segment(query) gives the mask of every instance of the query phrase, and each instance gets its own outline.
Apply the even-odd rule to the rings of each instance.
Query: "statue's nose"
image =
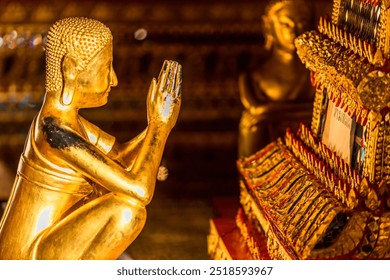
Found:
[[[117,76],[113,67],[112,65],[111,67],[111,79],[110,83],[111,87],[114,87],[118,85],[118,81]]]

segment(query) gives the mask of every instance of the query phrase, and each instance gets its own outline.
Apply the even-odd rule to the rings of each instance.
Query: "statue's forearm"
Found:
[[[168,128],[163,124],[158,125],[154,123],[150,123],[148,127],[143,143],[136,158],[133,166],[130,171],[142,184],[146,189],[146,193],[150,193],[150,199],[152,197],[156,181],[157,175],[164,149],[164,148],[169,132]]]
[[[131,140],[127,142],[122,144],[116,143],[110,152],[108,156],[112,158],[114,160],[120,163],[128,170],[130,170],[133,165],[136,158],[139,153],[140,149],[142,148],[147,130],[146,129],[143,131]]]

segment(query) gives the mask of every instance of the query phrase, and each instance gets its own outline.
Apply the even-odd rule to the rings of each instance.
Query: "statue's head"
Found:
[[[272,1],[266,6],[263,21],[264,33],[266,41],[266,48],[269,49],[273,46],[286,49],[287,50],[295,50],[294,39],[299,35],[313,28],[314,22],[314,8],[310,1],[298,0],[275,0],[277,1]]]
[[[112,34],[108,27],[96,20],[82,17],[74,17],[59,20],[51,27],[48,33],[46,47],[46,90],[48,94],[62,92],[62,100],[64,104],[71,102],[72,96],[67,96],[67,84],[76,87],[78,77],[86,76],[85,72],[92,72],[99,62],[95,60],[108,60],[101,63],[110,64],[112,71]],[[93,78],[93,73],[88,74]],[[102,68],[102,64],[98,67]],[[94,64],[93,67],[89,64]]]

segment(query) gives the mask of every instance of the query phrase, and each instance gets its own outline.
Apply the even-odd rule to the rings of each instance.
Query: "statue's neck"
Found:
[[[77,108],[71,105],[73,104],[67,105],[63,105],[60,101],[60,97],[58,94],[52,93],[47,93],[45,96],[42,107],[41,112],[45,114],[57,116],[58,117],[65,120],[66,119],[72,120],[77,119],[78,115],[78,108]]]

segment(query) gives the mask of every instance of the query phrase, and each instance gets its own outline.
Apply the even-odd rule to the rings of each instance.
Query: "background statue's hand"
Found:
[[[166,124],[170,130],[175,124],[180,111],[181,99],[181,90],[182,74],[181,65],[174,61],[170,61],[166,60],[164,63],[160,73],[158,79],[153,78],[149,90],[147,101],[148,119],[148,123],[156,122],[162,124]]]

